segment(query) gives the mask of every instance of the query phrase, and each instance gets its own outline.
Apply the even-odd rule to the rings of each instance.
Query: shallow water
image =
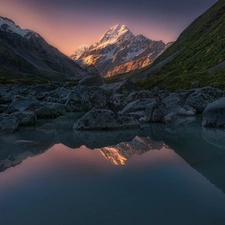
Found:
[[[166,126],[162,124],[155,124],[143,127],[138,130],[91,132],[73,132],[70,123],[57,123],[53,121],[51,129],[34,130],[33,128],[26,128],[14,134],[0,136],[0,225],[53,225],[120,224],[143,225],[147,224],[160,225],[225,225],[225,130],[207,129],[199,127],[199,122],[190,120],[171,126]]]

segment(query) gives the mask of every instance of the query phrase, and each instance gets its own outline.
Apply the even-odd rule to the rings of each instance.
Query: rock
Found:
[[[0,99],[3,95],[4,97],[9,91],[6,86],[1,86],[0,89]]]
[[[8,107],[8,105],[6,104],[0,104],[0,113],[6,112],[6,111]]]
[[[13,101],[8,107],[7,112],[9,113],[13,113],[19,111],[23,111],[25,110],[30,106],[34,104],[41,104],[37,102],[39,101],[20,100],[13,100]]]
[[[188,105],[192,107],[197,110],[197,113],[202,113],[209,103],[210,103],[220,98],[225,96],[225,92],[216,88],[208,87],[202,87],[204,88],[193,89],[194,92],[189,95],[186,100],[185,105]]]
[[[224,128],[225,126],[225,97],[223,97],[209,104],[203,112],[202,115],[202,126],[219,127]]]
[[[145,110],[147,106],[147,105],[152,103],[152,99],[144,98],[142,99],[141,99],[131,102],[125,106],[121,112],[121,113],[126,114],[131,112],[144,111],[145,111]]]
[[[124,129],[129,128],[136,127],[140,126],[138,121],[134,116],[128,115],[116,114],[112,111],[111,110],[99,109],[93,109],[87,113],[80,119],[78,120],[76,124],[74,124],[74,129],[88,130],[95,129]]]
[[[113,94],[109,99],[109,101],[107,105],[111,110],[117,112],[123,109],[127,104],[127,100],[126,96],[125,96],[122,94]]]
[[[166,107],[164,103],[163,105],[162,103],[158,105],[157,105],[153,110],[151,118],[151,122],[157,122],[155,123],[161,122],[165,122],[165,119],[164,118],[166,113],[168,114],[167,110],[165,114]]]
[[[8,93],[7,94],[2,96],[1,99],[1,103],[5,104],[6,103],[11,103],[16,95],[15,93],[10,92]]]
[[[123,114],[130,114],[134,116],[138,119],[139,119],[139,122],[150,122],[152,118],[152,114],[154,109],[157,105],[157,102],[156,102],[151,99],[145,98],[147,99],[142,98],[144,99],[141,99],[131,102],[125,106],[123,110],[120,112]]]
[[[108,98],[110,95],[108,97],[107,92],[107,91],[101,87],[89,87],[88,90],[89,99],[93,107],[95,107],[106,108],[109,100],[108,99]]]
[[[152,96],[151,94],[151,98],[153,98],[159,101],[160,101],[168,96],[169,96],[170,93],[168,89],[167,91],[167,89],[163,87],[158,86],[156,87],[152,90],[151,89]]]
[[[0,133],[2,134],[11,133],[13,132],[18,128],[19,122],[17,118],[15,116],[6,114],[2,114],[1,116],[0,114]]]
[[[17,112],[12,114],[13,115],[19,120],[19,125],[22,126],[32,125],[36,124],[37,120],[37,116],[34,112],[22,111],[21,112]]]
[[[60,87],[55,90],[48,92],[40,93],[37,98],[41,101],[52,102],[56,103],[65,104],[71,91],[72,90],[64,87]]]
[[[38,94],[45,92],[49,92],[54,90],[58,88],[59,86],[57,84],[53,83],[50,83],[46,84],[34,84],[30,86],[30,88],[32,91],[32,95],[34,96],[38,96]]]
[[[96,68],[92,65],[91,65],[86,68],[85,67],[85,71],[90,75],[86,77],[81,80],[80,80],[78,84],[80,85],[89,86],[100,86],[104,84],[105,84],[105,83]]]
[[[171,94],[162,100],[160,104],[156,107],[155,108],[152,114],[152,122],[159,122],[172,123],[177,117],[182,116],[193,116],[196,114],[196,110],[190,106],[185,104],[187,97],[194,91],[192,90],[187,90],[189,91],[183,90],[179,90]]]
[[[72,91],[69,95],[67,100],[65,104],[67,113],[68,112],[86,112],[92,108],[92,104],[91,104],[87,90],[87,88],[82,86],[80,87],[78,87]]]
[[[57,103],[46,103],[36,102],[38,103],[33,103],[28,106],[25,110],[25,111],[29,111],[33,112],[38,116],[36,117],[42,119],[47,118],[57,118],[57,117],[65,115],[66,111],[66,109],[65,105]]]
[[[148,90],[142,90],[138,91],[135,91],[129,94],[127,98],[127,102],[129,103],[139,99],[152,98],[152,92]]]
[[[137,88],[134,84],[133,82],[126,80],[124,81],[122,81],[115,83],[103,85],[102,88],[106,91],[108,96],[112,96],[114,94],[121,94],[125,96],[126,97],[131,93],[137,90]]]

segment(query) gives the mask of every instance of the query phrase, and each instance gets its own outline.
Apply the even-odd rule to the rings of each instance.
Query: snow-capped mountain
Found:
[[[51,80],[69,78],[76,79],[84,77],[87,73],[76,63],[57,49],[47,43],[40,35],[33,31],[28,29],[22,29],[11,20],[7,18],[0,17],[0,70],[1,74],[0,75],[7,79],[12,78],[38,78]]]
[[[133,35],[131,31],[124,25],[119,24],[111,28],[104,33],[102,37],[93,45],[84,45],[77,49],[71,58],[77,62],[81,65],[89,65],[93,64],[98,70],[103,77],[113,76],[114,75],[127,72],[141,68],[150,64],[166,49],[166,44],[161,41],[153,41],[149,39],[142,35]]]

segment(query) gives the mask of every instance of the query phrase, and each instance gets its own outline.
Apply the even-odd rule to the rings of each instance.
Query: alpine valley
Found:
[[[70,58],[49,44],[35,31],[21,28],[8,18],[0,17],[0,202],[0,225],[81,225],[88,224],[109,225],[120,224],[143,225],[147,224],[160,225],[225,225],[225,219],[225,75],[225,0],[220,0],[186,28],[175,42],[153,41],[142,35],[135,36],[125,25],[119,24],[107,30],[95,44],[80,46]],[[54,6],[52,10],[56,12],[56,5],[73,4],[80,13],[79,2],[85,2],[85,15],[92,19],[91,14],[86,10],[89,6],[97,8],[98,3],[87,4],[88,1],[59,1],[45,0],[32,2]],[[56,34],[66,28],[72,29],[76,21],[68,19],[62,12],[60,6],[59,19],[65,27],[53,20],[52,27]],[[74,36],[66,32],[62,34],[74,40]],[[72,43],[65,43],[73,53]],[[108,19],[109,11],[108,6],[104,20]],[[132,13],[132,19],[136,19],[137,13]],[[165,7],[162,1],[154,1]],[[79,32],[87,26],[78,27]],[[126,8],[135,3],[130,1]],[[59,38],[53,31],[52,37]],[[106,3],[115,5],[116,1]],[[145,0],[149,5],[154,2]],[[41,18],[45,21],[45,17],[40,13]],[[78,21],[82,26],[84,21]],[[89,29],[84,32],[91,33]]]
[[[149,39],[142,35],[135,36],[125,25],[118,24],[106,31],[103,35],[95,44],[91,45],[83,45],[75,51],[75,53],[70,57],[82,66],[90,65],[94,65],[100,73],[102,77],[110,77],[115,75],[132,71],[142,68],[149,65],[168,47],[173,43],[171,42],[166,44],[162,41],[153,41]]]

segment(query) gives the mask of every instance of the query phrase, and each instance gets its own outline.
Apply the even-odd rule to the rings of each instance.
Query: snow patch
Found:
[[[117,25],[112,27],[107,31],[103,34],[103,35],[95,45],[95,46],[99,46],[97,47],[102,48],[108,45],[117,43],[118,42],[122,42],[126,40],[128,40],[134,37],[134,36],[126,26],[127,25],[123,25],[119,24]]]
[[[72,56],[71,56],[73,60],[78,60],[82,55],[84,53],[90,49],[91,45],[84,44],[82,45],[76,49],[76,50]]]
[[[113,49],[109,52],[106,54],[105,55],[105,60],[112,59],[114,58],[115,53],[117,49],[115,48]]]
[[[0,29],[1,31],[5,31],[9,33],[15,33],[23,37],[27,37],[25,36],[30,32],[34,33],[32,32],[34,31],[27,29],[22,29],[12,21],[8,19],[0,17]],[[5,28],[3,28],[3,25],[7,25],[7,27]]]
[[[137,51],[132,52],[128,52],[128,53],[125,59],[125,62],[129,61],[136,56],[140,54],[144,51],[144,49],[140,49],[140,50],[136,52]]]

